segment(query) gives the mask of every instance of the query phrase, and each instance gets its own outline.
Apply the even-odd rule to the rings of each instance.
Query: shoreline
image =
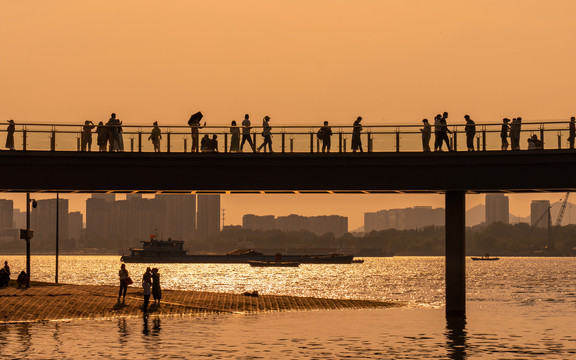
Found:
[[[11,324],[61,321],[105,319],[142,316],[141,306],[143,301],[141,286],[128,286],[125,304],[117,303],[119,286],[58,284],[42,282],[32,282],[30,288],[17,288],[15,280],[11,280],[9,287],[0,289],[0,324],[4,325]],[[270,295],[249,296],[239,294],[163,289],[161,305],[156,307],[150,298],[149,315],[184,315],[250,313],[264,312],[326,310],[391,308],[403,306],[398,303],[368,300],[356,300]]]

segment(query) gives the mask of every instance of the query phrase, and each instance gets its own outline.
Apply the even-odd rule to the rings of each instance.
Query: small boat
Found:
[[[248,261],[249,265],[253,267],[297,267],[301,264],[298,262],[286,262],[278,261],[280,262],[272,261]]]
[[[483,256],[481,257],[471,257],[472,260],[479,261],[493,261],[501,259],[498,257]]]
[[[356,259],[352,260],[352,263],[364,263],[364,260],[362,259]]]

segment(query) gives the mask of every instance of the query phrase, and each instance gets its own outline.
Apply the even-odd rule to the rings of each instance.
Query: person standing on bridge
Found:
[[[240,130],[237,125],[236,121],[232,121],[231,124],[230,131],[231,135],[230,152],[239,152],[240,142]]]
[[[509,127],[508,123],[510,122],[510,119],[504,117],[503,122],[500,133],[501,141],[501,149],[502,151],[506,151],[508,147],[509,144],[507,140]]]
[[[97,126],[96,128],[97,138],[97,143],[100,152],[105,152],[106,150],[108,140],[109,132],[108,128],[104,125],[102,121],[100,121]]]
[[[511,146],[511,150],[520,150],[520,143],[521,123],[522,119],[523,118],[519,117],[515,119],[511,122],[509,134]]]
[[[576,136],[576,119],[575,117],[571,117],[570,119],[569,128],[569,135],[568,139],[569,143],[569,149],[573,150],[574,148],[574,144]]]
[[[362,117],[359,116],[355,122],[353,123],[352,144],[352,149],[354,153],[358,150],[363,153],[363,150],[361,140],[362,124],[361,126]]]
[[[110,152],[117,151],[120,149],[120,145],[118,140],[119,138],[118,133],[119,135],[119,127],[120,123],[118,119],[116,118],[116,114],[112,113],[110,118],[106,125],[108,126],[109,130],[109,150]]]
[[[464,117],[466,122],[465,129],[466,136],[467,142],[467,147],[468,151],[474,151],[474,139],[476,134],[476,130],[475,123],[472,119],[470,119],[469,115],[465,115]]]
[[[158,125],[158,123],[156,120],[153,124],[153,128],[148,139],[152,141],[154,149],[154,152],[160,152],[160,144],[162,136],[161,134],[161,130]]]
[[[442,151],[442,130],[441,119],[443,117],[439,114],[437,114],[434,119],[435,140],[434,144],[435,152],[438,151]]]
[[[421,129],[420,129],[422,136],[422,141],[423,151],[426,152],[431,152],[429,144],[431,136],[431,126],[428,121],[428,119],[424,119],[422,120],[423,124],[423,128]]]
[[[5,143],[6,148],[10,150],[15,150],[14,143],[15,124],[14,120],[10,119],[12,120],[8,120],[7,134],[6,141],[6,145]]]
[[[202,127],[199,121],[192,122],[188,125],[191,127],[191,131],[192,145],[191,152],[198,152],[199,150],[199,129],[201,129],[206,126],[206,121]]]
[[[259,153],[263,147],[264,151],[265,153],[266,151],[266,146],[267,144],[269,148],[269,152],[272,153],[271,129],[271,127],[269,124],[270,118],[269,116],[265,116],[263,120],[263,127],[262,136],[264,137],[264,141],[257,149]]]
[[[322,152],[330,152],[331,142],[331,137],[333,133],[330,126],[329,125],[328,121],[324,121],[324,124],[320,129],[317,134],[317,137],[322,140]]]
[[[251,138],[251,123],[249,119],[249,114],[245,114],[245,118],[242,122],[242,141],[240,145],[240,151],[242,151],[245,142],[248,141],[248,142],[251,147],[253,152],[257,152],[254,144]]]
[[[92,136],[92,131],[95,127],[95,126],[92,121],[86,120],[85,123],[82,128],[81,141],[81,151],[86,151],[86,149],[91,152]]]

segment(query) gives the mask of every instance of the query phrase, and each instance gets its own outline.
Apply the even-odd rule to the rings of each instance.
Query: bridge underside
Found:
[[[567,150],[545,150],[547,151],[427,153],[400,153],[260,154],[245,153],[241,154],[127,153],[37,152],[0,151],[0,166],[3,170],[0,179],[0,192],[59,192],[82,193],[105,192],[130,193],[275,193],[312,193],[354,194],[359,193],[444,193],[448,191],[463,191],[469,193],[500,192],[523,192],[576,191],[576,181],[572,175],[576,168],[576,152]]]

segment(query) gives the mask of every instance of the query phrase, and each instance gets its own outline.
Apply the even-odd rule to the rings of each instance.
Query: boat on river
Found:
[[[477,261],[495,261],[501,259],[498,257],[492,257],[487,254],[487,255],[479,257],[471,257],[472,260]]]
[[[184,241],[168,239],[169,240],[160,240],[152,239],[148,241],[142,241],[143,245],[142,248],[130,248],[130,255],[123,255],[120,260],[126,263],[248,263],[252,261],[275,262],[277,255],[268,255],[249,249],[238,249],[222,255],[187,254],[187,250],[183,249]],[[353,255],[338,254],[316,255],[286,255],[282,254],[282,261],[310,264],[351,264],[353,260]]]
[[[255,267],[297,267],[301,264],[299,262],[271,261],[249,261],[250,266]]]

